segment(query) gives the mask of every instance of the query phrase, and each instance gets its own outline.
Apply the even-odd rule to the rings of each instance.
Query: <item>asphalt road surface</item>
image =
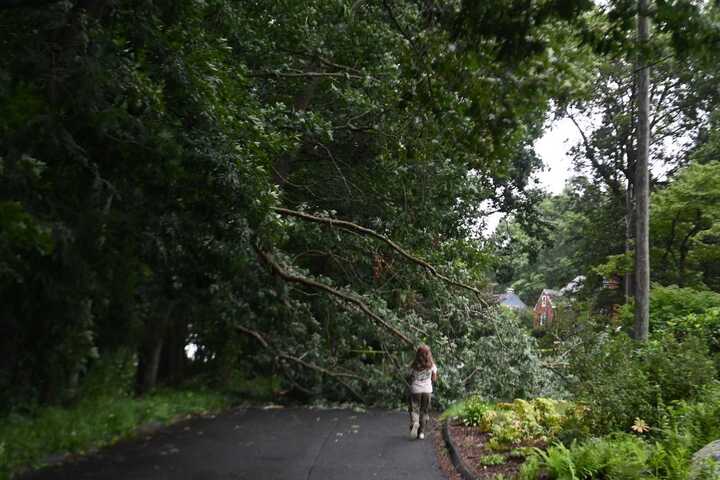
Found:
[[[444,478],[438,466],[430,437],[422,441],[409,439],[407,414],[378,410],[363,412],[293,408],[269,410],[239,408],[212,418],[200,418],[182,422],[145,437],[115,445],[83,459],[38,471],[23,477],[23,480],[97,479],[102,480],[154,480],[169,479],[214,480],[376,480],[388,479],[439,480]]]

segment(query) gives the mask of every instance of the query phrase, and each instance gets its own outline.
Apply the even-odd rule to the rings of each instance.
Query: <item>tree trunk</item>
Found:
[[[161,356],[165,338],[165,333],[175,302],[169,302],[165,311],[157,318],[148,325],[146,324],[145,340],[140,350],[139,355],[137,378],[137,390],[138,394],[144,394],[156,387]]]
[[[158,379],[164,382],[166,381],[173,384],[180,382],[183,379],[186,362],[186,358],[185,347],[187,338],[188,324],[184,317],[173,320],[168,326],[162,351],[159,368]]]
[[[646,341],[649,333],[649,233],[649,173],[648,168],[649,158],[649,66],[647,65],[646,52],[649,36],[648,0],[638,0],[638,41],[640,49],[638,61],[638,92],[637,96],[638,108],[638,155],[635,178],[636,221],[635,270],[636,275],[635,290],[635,339],[639,341]]]
[[[626,188],[625,209],[625,225],[626,229],[625,234],[625,253],[630,254],[633,249],[632,241],[633,239],[633,226],[634,228],[633,215],[634,211],[633,198],[632,184],[629,180]],[[625,303],[629,303],[630,299],[633,294],[633,271],[626,271],[624,278],[624,283]]]
[[[152,344],[147,346],[144,355],[144,367],[141,378],[140,393],[147,393],[156,387],[160,360],[160,358],[164,341],[164,338],[160,337],[155,339]]]

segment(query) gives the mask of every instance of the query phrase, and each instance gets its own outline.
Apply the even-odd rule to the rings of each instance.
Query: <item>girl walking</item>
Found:
[[[422,345],[417,349],[415,358],[412,364],[409,377],[410,395],[410,403],[409,407],[411,418],[410,436],[413,438],[424,439],[429,419],[429,411],[433,387],[433,383],[437,382],[437,368],[434,362],[430,348],[426,345]]]

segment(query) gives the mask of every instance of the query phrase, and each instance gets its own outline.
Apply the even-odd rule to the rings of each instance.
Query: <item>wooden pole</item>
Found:
[[[636,244],[635,271],[636,275],[635,294],[635,316],[634,335],[636,340],[645,342],[648,338],[649,326],[649,290],[650,286],[649,249],[649,141],[650,134],[649,121],[649,68],[647,60],[647,49],[650,25],[648,16],[649,0],[638,0],[638,87],[637,91],[638,113],[638,155],[635,176],[636,222]]]

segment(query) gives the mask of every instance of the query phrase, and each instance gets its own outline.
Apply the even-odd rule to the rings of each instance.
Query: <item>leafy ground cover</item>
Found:
[[[481,479],[495,479],[514,478],[521,480],[579,480],[602,479],[628,480],[641,479],[655,480],[718,479],[717,466],[710,462],[693,466],[693,454],[709,442],[720,438],[720,382],[713,382],[702,388],[694,400],[680,400],[662,408],[656,424],[650,425],[639,417],[626,431],[616,430],[606,434],[593,433],[590,429],[593,424],[590,405],[539,398],[531,400],[516,400],[511,403],[487,403],[476,397],[472,397],[449,408],[442,417],[450,422],[449,428],[460,454]]]
[[[190,415],[205,414],[218,411],[229,406],[233,398],[227,394],[204,390],[162,390],[141,398],[133,398],[129,396],[105,396],[87,399],[70,408],[44,407],[30,415],[11,414],[0,421],[0,479],[8,478],[18,470],[41,467],[49,455],[62,454],[83,454],[134,435],[139,426],[150,423],[165,424]]]
[[[707,443],[720,437],[720,384],[715,384],[706,388],[697,402],[679,402],[667,409],[664,420],[660,426],[653,428],[638,420],[631,429],[632,433],[616,432],[603,436],[571,441],[570,446],[557,442],[545,451],[537,449],[521,468],[519,479],[526,480],[542,478],[555,479],[587,479],[610,478],[619,480],[644,479],[718,479],[717,473],[711,473],[714,467],[710,464],[693,467],[691,462],[693,454]]]
[[[514,478],[519,471],[526,457],[531,456],[536,449],[545,447],[563,431],[579,421],[584,413],[584,407],[575,403],[544,398],[537,398],[529,401],[517,399],[510,403],[489,403],[478,397],[472,397],[454,405],[441,416],[450,422],[449,428],[450,434],[463,457],[479,478]]]

